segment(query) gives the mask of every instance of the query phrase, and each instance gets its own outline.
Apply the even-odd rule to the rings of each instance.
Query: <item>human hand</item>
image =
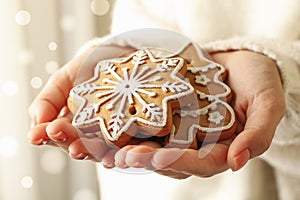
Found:
[[[29,108],[29,113],[33,122],[33,126],[28,135],[30,142],[35,145],[39,145],[46,144],[60,147],[72,157],[76,159],[91,159],[99,161],[105,153],[109,154],[110,150],[103,139],[84,134],[84,135],[71,124],[71,119],[72,117],[67,107],[67,100],[69,93],[73,86],[93,76],[94,67],[100,59],[106,59],[116,57],[132,49],[129,48],[112,46],[101,46],[89,49],[79,56],[75,57],[69,62],[54,74],[50,78],[46,85],[33,102]]]
[[[154,143],[126,146],[115,154],[115,165],[122,168],[132,167],[147,168],[156,171],[167,176],[178,178],[185,178],[191,175],[194,175],[203,177],[210,176],[230,168],[235,171],[243,167],[249,159],[257,156],[266,151],[271,143],[276,128],[285,112],[285,103],[284,94],[278,69],[275,62],[266,56],[256,53],[248,51],[234,51],[230,52],[221,52],[212,54],[212,59],[226,67],[229,73],[228,84],[232,89],[234,94],[232,105],[236,113],[237,121],[237,136],[215,144],[209,144],[201,148],[199,151],[190,149],[185,150],[179,149],[174,149],[158,148]]]

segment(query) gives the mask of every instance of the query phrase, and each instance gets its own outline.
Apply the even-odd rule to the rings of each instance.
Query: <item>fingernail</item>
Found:
[[[90,158],[87,154],[83,159],[84,160],[88,160]]]
[[[128,163],[130,167],[138,168],[142,168],[145,167],[144,164],[143,164],[139,162],[128,162],[127,160],[127,164]]]
[[[65,142],[67,139],[67,137],[65,133],[61,131],[57,132],[59,133],[53,134],[50,133],[52,139],[53,139],[58,142]]]
[[[102,163],[103,166],[108,169],[114,168],[116,166],[112,163]]]
[[[74,159],[85,160],[89,158],[90,157],[86,154],[84,153],[80,153],[76,155],[71,154],[71,157],[76,158]]]
[[[240,169],[247,163],[250,158],[250,151],[247,149],[245,149],[242,151],[234,157],[233,162],[234,160],[234,168],[232,168],[232,171],[236,171]]]
[[[30,140],[29,138],[29,142],[35,145],[44,145],[48,143],[48,139],[42,138],[36,141]]]
[[[115,163],[115,164],[118,168],[125,169],[123,168],[128,168],[128,165],[125,163]]]

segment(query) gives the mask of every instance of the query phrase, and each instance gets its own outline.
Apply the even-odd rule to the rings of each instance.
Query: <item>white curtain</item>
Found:
[[[26,135],[30,127],[30,121],[27,111],[28,106],[46,82],[49,77],[54,72],[68,60],[84,42],[94,37],[103,35],[109,32],[110,9],[113,2],[104,0],[7,0],[0,0],[0,109],[1,113],[0,118],[0,200],[77,200],[84,199],[95,200],[99,198],[98,191],[98,183],[96,179],[95,164],[91,162],[86,162],[72,160],[58,149],[49,146],[35,147],[27,141]]]

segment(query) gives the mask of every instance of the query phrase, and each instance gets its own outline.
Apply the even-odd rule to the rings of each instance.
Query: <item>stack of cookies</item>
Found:
[[[215,142],[229,137],[235,132],[235,114],[229,103],[231,99],[231,90],[225,83],[227,72],[224,67],[206,58],[201,49],[190,43],[178,52],[172,53],[159,49],[152,48],[138,49],[120,57],[107,60],[100,60],[94,68],[94,77],[76,86],[71,90],[68,104],[69,108],[74,115],[72,124],[87,134],[91,130],[99,137],[104,138],[109,146],[120,148],[128,144],[134,144],[143,141],[155,141],[166,147],[174,147],[198,149],[202,143]]]

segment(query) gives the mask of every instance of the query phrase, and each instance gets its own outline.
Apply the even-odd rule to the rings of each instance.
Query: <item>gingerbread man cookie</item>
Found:
[[[173,128],[166,142],[169,147],[178,146],[182,148],[199,148],[202,142],[209,143],[228,138],[235,132],[235,115],[234,111],[228,103],[231,99],[232,94],[229,86],[224,83],[227,77],[227,72],[224,67],[207,59],[201,49],[194,45],[190,44],[178,54],[189,60],[189,64],[186,75],[188,82],[194,87],[197,98],[197,104],[192,103],[188,106],[182,107],[173,115]]]

